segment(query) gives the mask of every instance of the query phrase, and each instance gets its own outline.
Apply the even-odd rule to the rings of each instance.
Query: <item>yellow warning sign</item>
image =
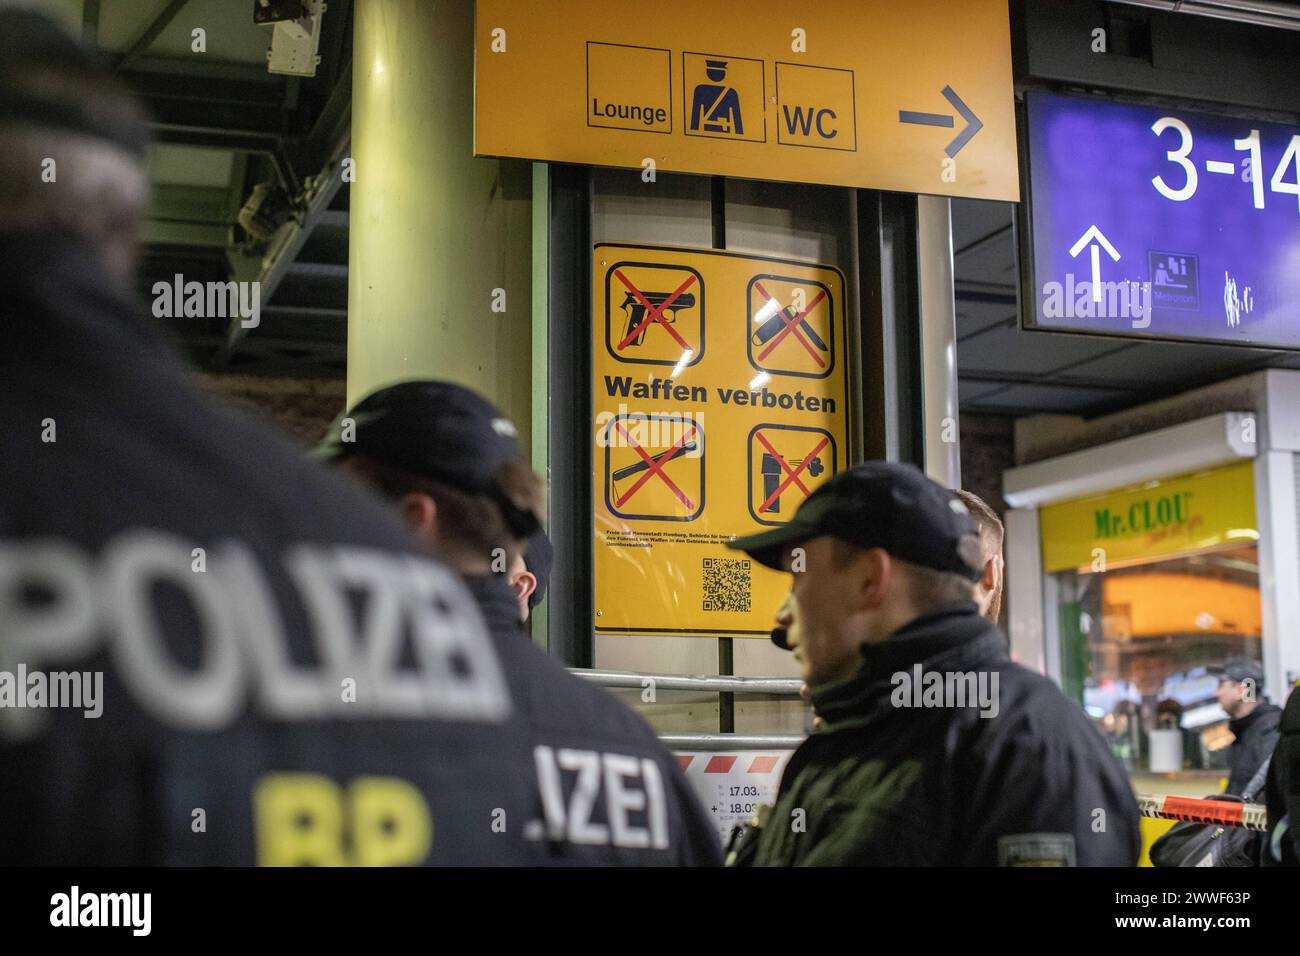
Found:
[[[714,251],[599,243],[593,258],[593,479],[595,627],[603,632],[766,635],[789,581],[724,546],[735,537],[788,521],[801,502],[821,483],[844,467],[848,458],[849,402],[843,344],[845,340],[844,279],[835,267]]]
[[[786,0],[753,0],[732,4],[679,0],[566,0],[563,5],[515,0],[477,0],[475,48],[475,153],[591,165],[824,184],[1012,201],[1020,200],[1008,7],[1005,0],[847,0],[797,5],[797,17]]]

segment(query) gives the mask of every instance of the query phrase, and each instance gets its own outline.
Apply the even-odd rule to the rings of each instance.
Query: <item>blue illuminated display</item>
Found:
[[[1025,310],[1029,324],[1047,328],[1300,349],[1300,128],[1167,107],[1123,104],[1096,99],[1031,92],[1027,95],[1031,264],[1028,270],[1031,299]]]

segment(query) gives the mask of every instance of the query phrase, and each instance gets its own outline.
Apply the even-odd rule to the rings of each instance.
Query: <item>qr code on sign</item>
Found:
[[[751,562],[745,559],[703,558],[703,611],[727,611],[748,612],[751,608],[751,580],[750,576]]]

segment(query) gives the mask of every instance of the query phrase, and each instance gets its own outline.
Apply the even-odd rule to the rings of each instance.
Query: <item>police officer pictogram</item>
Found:
[[[687,135],[762,142],[766,141],[766,105],[764,101],[765,66],[762,61],[748,58],[688,52],[683,54],[683,90]]]

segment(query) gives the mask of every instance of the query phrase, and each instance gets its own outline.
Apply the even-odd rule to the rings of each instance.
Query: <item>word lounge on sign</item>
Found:
[[[668,122],[668,112],[666,108],[607,102],[601,102],[598,97],[593,97],[591,103],[592,118],[604,118],[638,122],[648,127]]]

